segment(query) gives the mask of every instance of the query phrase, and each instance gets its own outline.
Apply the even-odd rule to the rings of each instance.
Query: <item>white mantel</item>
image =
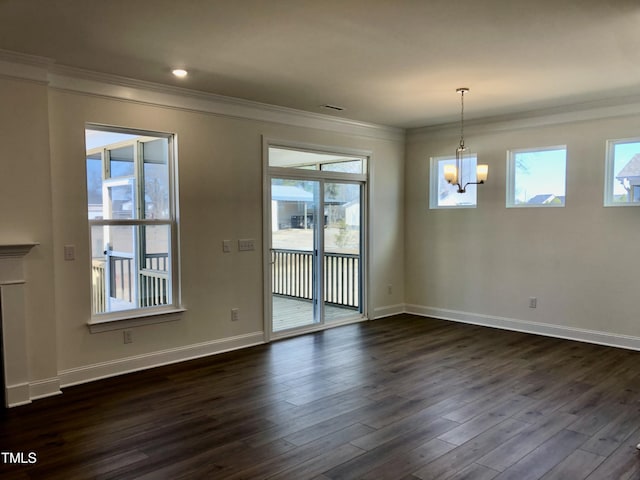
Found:
[[[6,406],[15,406],[30,402],[29,378],[27,347],[25,303],[25,290],[24,257],[39,243],[28,242],[24,243],[0,244],[0,311],[2,322],[2,334],[4,359],[5,401]]]

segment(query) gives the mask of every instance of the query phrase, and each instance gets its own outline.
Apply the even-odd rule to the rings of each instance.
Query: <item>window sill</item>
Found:
[[[640,202],[617,202],[619,203],[611,202],[606,202],[608,203],[604,203],[604,207],[636,207],[640,206]]]
[[[477,204],[463,204],[459,205],[450,205],[430,206],[429,209],[432,210],[441,210],[462,209],[473,209],[477,208]]]
[[[92,334],[146,325],[161,323],[178,320],[186,309],[181,307],[171,307],[158,310],[157,308],[151,311],[132,311],[105,315],[103,319],[102,316],[92,317],[87,323],[89,329]]]
[[[508,204],[505,208],[512,209],[518,209],[529,208],[538,209],[543,208],[541,209],[550,208],[565,208],[565,204]]]

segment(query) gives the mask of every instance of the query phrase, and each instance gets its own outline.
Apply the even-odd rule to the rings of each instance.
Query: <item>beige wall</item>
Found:
[[[408,134],[406,171],[406,278],[406,301],[411,311],[440,312],[443,316],[496,325],[506,320],[526,330],[538,323],[560,327],[559,334],[571,336],[572,329],[585,330],[640,337],[640,324],[637,313],[639,208],[603,208],[605,140],[639,136],[640,116],[629,117],[582,121],[544,126],[534,126],[512,129],[506,124],[482,124],[467,129],[466,142],[472,151],[477,152],[480,163],[489,163],[489,182],[478,189],[478,208],[462,210],[430,210],[428,200],[429,157],[453,153],[458,140],[456,129],[427,132],[414,131]],[[567,175],[566,208],[505,209],[506,151],[510,149],[551,146],[567,144]],[[528,298],[538,297],[538,308],[528,309]],[[588,336],[589,332],[577,332],[576,337]]]
[[[57,253],[66,244],[77,245],[77,261],[65,262],[62,254],[55,256],[57,338],[59,370],[63,372],[105,362],[110,362],[263,331],[262,220],[262,136],[300,142],[371,151],[373,166],[371,184],[373,188],[371,266],[373,308],[378,309],[403,302],[404,263],[403,258],[404,232],[403,218],[404,144],[402,139],[388,140],[228,117],[49,89],[49,106],[53,199],[54,245]],[[86,206],[84,143],[85,122],[177,133],[178,144],[179,196],[183,304],[188,308],[181,320],[134,328],[134,343],[125,345],[120,331],[91,334],[86,325],[90,315],[89,246]],[[222,239],[256,238],[256,251],[222,253]],[[240,308],[241,321],[230,322],[231,307]],[[386,284],[396,285],[392,296],[386,293]]]
[[[57,373],[55,310],[53,286],[55,279],[53,264],[53,231],[51,211],[51,189],[47,100],[47,87],[43,83],[0,78],[0,129],[2,133],[2,145],[0,163],[0,244],[31,242],[41,243],[25,257],[27,342],[30,380],[39,380],[55,377]]]
[[[489,182],[478,190],[478,208],[466,210],[428,210],[428,157],[449,154],[457,143],[457,128],[409,132],[407,141],[370,131],[367,135],[199,112],[191,108],[177,108],[58,89],[39,82],[1,78],[0,83],[0,123],[6,138],[0,168],[0,241],[7,243],[31,241],[41,242],[27,257],[27,322],[30,377],[33,383],[76,371],[88,371],[74,379],[123,372],[144,364],[136,361],[168,352],[180,352],[196,346],[259,334],[263,331],[262,192],[262,137],[371,152],[370,253],[370,318],[408,309],[490,324],[505,320],[523,324],[556,326],[561,334],[572,329],[639,338],[640,330],[635,314],[637,221],[638,209],[602,207],[605,140],[639,135],[640,115],[545,125],[538,119],[528,127],[512,128],[507,124],[481,123],[467,127],[466,142],[490,168]],[[187,310],[178,321],[133,328],[134,343],[125,345],[120,331],[91,334],[87,328],[90,312],[90,260],[86,205],[84,129],[87,122],[177,133],[178,142],[180,223],[183,302]],[[506,149],[567,144],[568,160],[566,208],[550,209],[505,209]],[[256,238],[256,251],[222,253],[222,239]],[[63,261],[63,245],[76,245],[76,261]],[[241,321],[230,322],[230,308],[240,308]],[[527,308],[530,295],[539,298],[536,310]]]

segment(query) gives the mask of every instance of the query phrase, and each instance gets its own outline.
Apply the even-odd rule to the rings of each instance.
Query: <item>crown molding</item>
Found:
[[[166,107],[258,121],[271,122],[294,126],[326,130],[339,133],[397,141],[403,141],[405,134],[404,129],[379,125],[304,111],[273,105],[161,84],[63,66],[54,65],[50,68],[48,79],[51,88],[111,98],[115,98],[143,104]]]
[[[607,98],[588,102],[559,106],[546,109],[534,110],[507,115],[490,117],[465,121],[465,132],[473,134],[479,134],[532,128],[610,118],[640,115],[640,94]],[[459,134],[460,122],[452,122],[444,124],[415,128],[407,130],[407,140],[411,141],[430,136],[448,134]]]
[[[129,101],[143,104],[166,107],[258,121],[272,122],[293,126],[325,130],[338,133],[395,141],[404,141],[405,133],[404,129],[358,121],[241,99],[109,74],[85,70],[56,64],[54,60],[0,49],[0,76],[29,80],[47,84],[50,88]]]
[[[45,84],[48,82],[48,70],[54,64],[53,60],[43,57],[19,53],[0,49],[0,76],[32,81]]]
[[[258,121],[272,122],[293,126],[317,129],[352,135],[395,141],[413,140],[434,135],[448,134],[459,129],[458,122],[406,129],[369,123],[215,94],[66,66],[56,64],[52,59],[0,49],[0,76],[22,79],[48,84],[50,88],[135,102],[143,104],[166,107]],[[592,101],[465,121],[466,132],[476,134],[532,128],[600,119],[640,115],[640,94],[613,97]]]

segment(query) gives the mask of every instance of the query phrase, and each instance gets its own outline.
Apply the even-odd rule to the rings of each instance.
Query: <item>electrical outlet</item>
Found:
[[[230,253],[231,251],[231,240],[223,240],[223,252],[226,253]]]
[[[123,333],[123,338],[124,344],[129,344],[133,342],[132,331],[130,330],[124,330]]]
[[[71,261],[75,260],[75,245],[65,245],[64,248],[64,260],[67,261]]]
[[[237,308],[232,308],[231,311],[231,321],[236,322],[234,321],[239,321],[239,309]]]
[[[530,297],[529,300],[529,308],[537,308],[537,297]]]

